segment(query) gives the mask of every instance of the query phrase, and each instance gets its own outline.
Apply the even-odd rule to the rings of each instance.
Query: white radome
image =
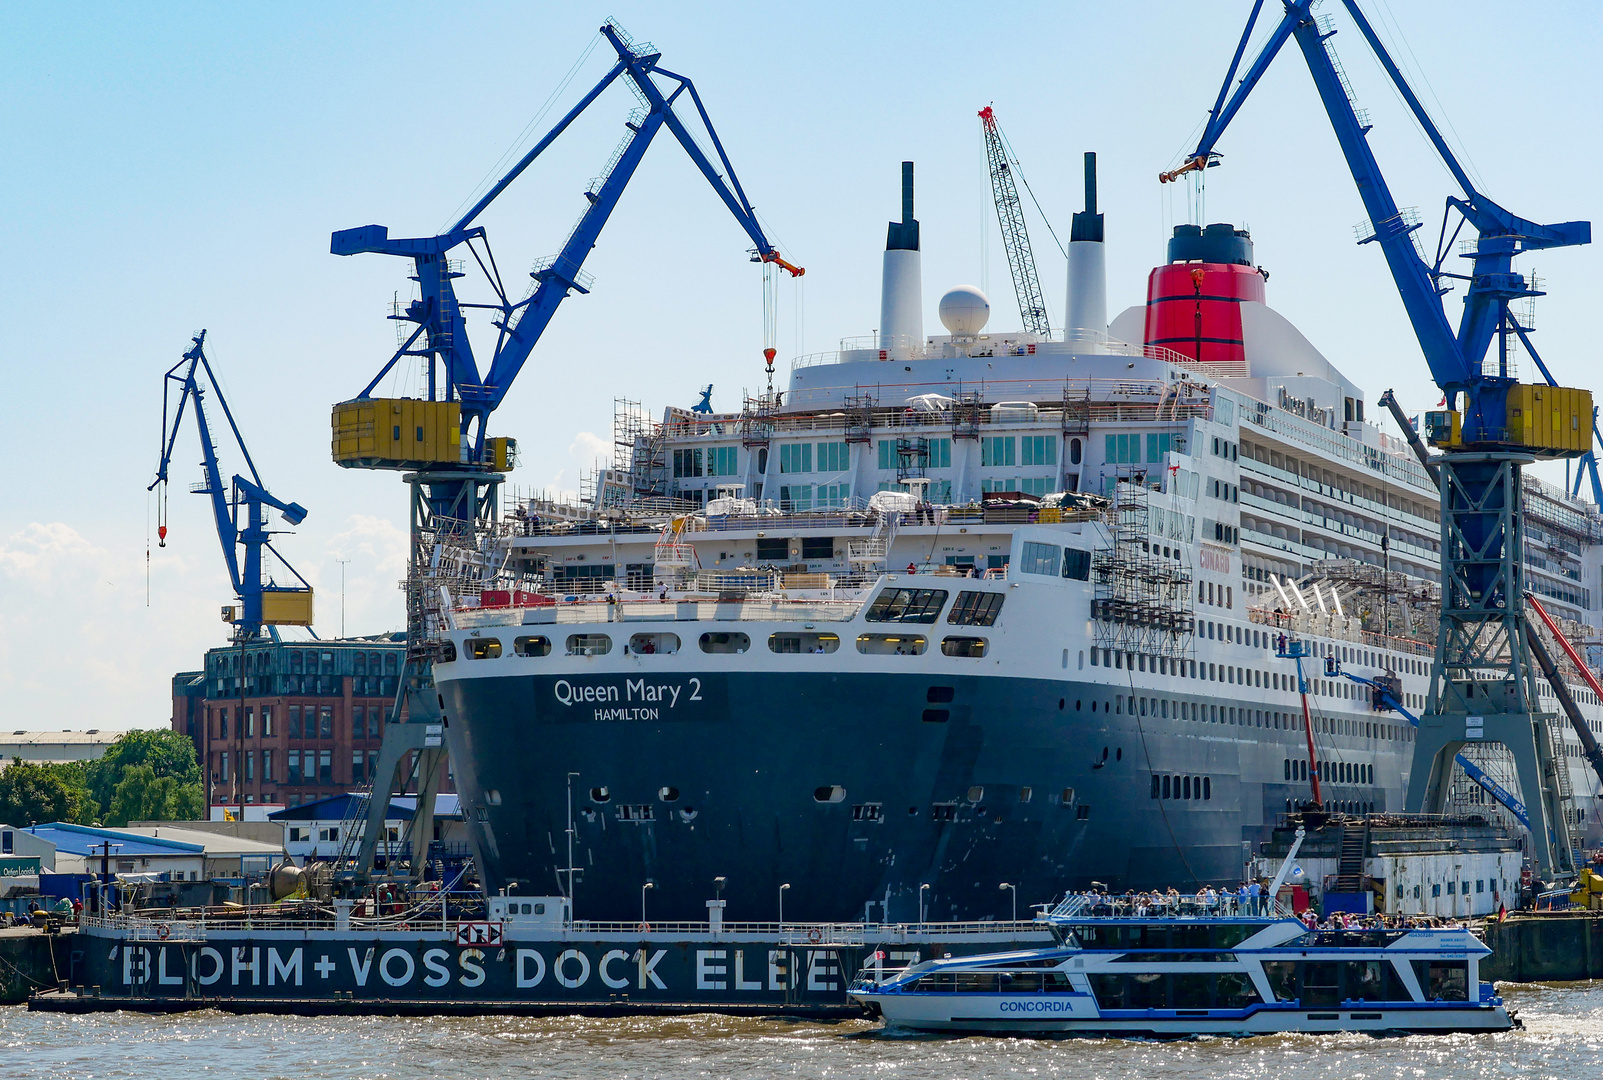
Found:
[[[948,291],[940,300],[938,310],[940,319],[950,334],[961,337],[977,335],[988,322],[990,311],[989,301],[981,289],[968,285],[960,285]]]

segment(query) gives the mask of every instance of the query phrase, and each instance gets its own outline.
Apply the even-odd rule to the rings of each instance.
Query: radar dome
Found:
[[[976,335],[983,329],[989,319],[990,305],[984,293],[978,288],[968,285],[960,285],[947,292],[939,302],[939,316],[944,326],[953,336],[964,337]]]

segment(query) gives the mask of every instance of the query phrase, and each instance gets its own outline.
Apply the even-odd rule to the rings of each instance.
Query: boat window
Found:
[[[1025,542],[1022,546],[1020,568],[1022,572],[1054,577],[1058,576],[1060,572],[1062,549],[1056,545],[1031,542]]]
[[[924,637],[915,635],[863,634],[857,637],[857,648],[860,653],[878,655],[921,655],[926,651],[927,642]]]
[[[750,646],[750,639],[747,634],[740,632],[711,632],[700,635],[699,645],[702,652],[712,654],[736,654],[745,653]]]
[[[1243,972],[1139,972],[1135,973],[1096,973],[1088,977],[1100,1009],[1179,1009],[1242,1008],[1258,1002],[1259,998],[1249,977]]]
[[[1071,548],[1064,548],[1063,557],[1062,577],[1077,580],[1089,580],[1091,557],[1088,551]]]
[[[567,640],[567,656],[597,656],[609,654],[612,643],[610,637],[604,634],[571,634]]]
[[[447,639],[440,641],[438,648],[437,662],[442,663],[454,662],[457,658],[457,650],[454,642]]]
[[[500,657],[502,652],[501,642],[495,638],[470,638],[464,642],[469,656],[475,659],[487,659]]]
[[[823,803],[840,803],[846,798],[846,789],[839,785],[830,785],[816,788],[813,795],[816,802]]]
[[[975,591],[961,591],[948,616],[948,623],[955,625],[994,626],[1006,596],[1002,593]]]
[[[1467,966],[1465,962],[1447,962],[1432,960],[1413,960],[1413,968],[1426,1001],[1467,1001]]]
[[[630,653],[637,655],[672,654],[679,652],[680,642],[678,635],[671,633],[638,633],[631,636],[628,647]]]
[[[839,648],[840,640],[837,635],[830,633],[814,633],[810,632],[792,633],[781,632],[770,635],[768,645],[771,652],[782,654],[826,654],[835,652]]]
[[[543,657],[549,655],[551,651],[551,643],[548,638],[541,636],[522,636],[514,639],[514,650],[516,655],[524,657]]]
[[[881,591],[871,605],[865,617],[868,622],[893,622],[931,624],[935,623],[949,593],[944,590],[906,589],[889,588]]]
[[[941,651],[945,656],[954,657],[981,658],[986,655],[988,647],[987,639],[975,637],[947,637],[942,640]]]

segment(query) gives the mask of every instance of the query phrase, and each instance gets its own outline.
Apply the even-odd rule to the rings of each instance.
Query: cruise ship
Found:
[[[1112,890],[1235,884],[1279,817],[1311,800],[1310,774],[1321,774],[1324,809],[1353,813],[1401,810],[1412,759],[1411,723],[1341,673],[1388,681],[1416,713],[1428,696],[1439,574],[1437,491],[1406,442],[1381,433],[1362,390],[1270,305],[1249,232],[1228,224],[1179,225],[1147,283],[1147,302],[1108,318],[1101,216],[1092,202],[1074,219],[1065,331],[1043,334],[993,330],[981,291],[954,287],[938,303],[944,334],[926,334],[910,165],[904,169],[903,219],[889,226],[879,331],[791,363],[788,386],[748,397],[739,411],[618,404],[615,457],[577,501],[518,499],[486,551],[437,550],[428,598],[447,742],[490,892],[571,896],[576,919],[634,919],[694,919],[721,900],[734,920],[983,919],[1097,883]],[[1560,489],[1527,477],[1527,583],[1578,643],[1597,638],[1601,516]],[[1599,844],[1597,786],[1573,733],[1555,723],[1574,795],[1573,844]],[[1293,661],[1279,658],[1287,634],[1314,656],[1306,724]],[[1454,803],[1493,815],[1503,812],[1460,774]],[[1501,880],[1476,900],[1491,911],[1518,883]],[[1593,693],[1574,689],[1595,731],[1603,714]]]

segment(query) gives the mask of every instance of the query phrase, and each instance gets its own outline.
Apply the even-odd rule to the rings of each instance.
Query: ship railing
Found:
[[[1250,622],[1290,634],[1298,632],[1360,643],[1377,649],[1390,650],[1423,656],[1434,655],[1434,643],[1376,633],[1343,626],[1340,617],[1312,616],[1314,624],[1322,624],[1328,621],[1331,625],[1308,626],[1309,617],[1305,614],[1276,616],[1275,612],[1266,608],[1251,608],[1248,613]]]
[[[649,622],[849,622],[862,606],[862,600],[794,600],[774,598],[728,600],[704,599],[680,600],[647,600],[616,602],[588,598],[529,608],[459,609],[453,615],[459,628]]]

